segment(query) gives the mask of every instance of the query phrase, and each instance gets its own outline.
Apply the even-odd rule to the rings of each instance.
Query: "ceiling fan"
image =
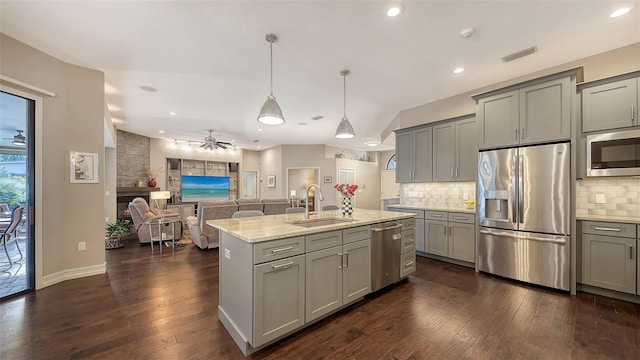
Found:
[[[23,130],[15,130],[19,133],[15,135],[14,134],[13,138],[4,138],[2,139],[8,140],[12,140],[12,144],[19,146],[26,146],[26,139],[24,135],[22,133],[25,131]]]
[[[213,150],[218,148],[227,149],[229,146],[233,147],[232,143],[218,141],[213,137],[212,136],[212,129],[207,129],[208,132],[209,130],[209,136],[205,137],[202,143],[199,147],[208,150]]]

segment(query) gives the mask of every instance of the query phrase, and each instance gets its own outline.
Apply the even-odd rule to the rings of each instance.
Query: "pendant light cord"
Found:
[[[272,57],[273,52],[272,50],[273,46],[273,42],[270,42],[270,96],[273,96],[273,55]]]
[[[343,116],[346,117],[346,75],[343,75],[343,102],[344,106],[343,111],[344,112]]]

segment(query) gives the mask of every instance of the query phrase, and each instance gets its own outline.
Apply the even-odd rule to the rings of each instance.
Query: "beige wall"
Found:
[[[282,164],[283,174],[286,174],[286,168],[294,168],[315,167],[319,168],[319,185],[321,190],[325,196],[325,200],[320,203],[320,207],[326,205],[336,205],[335,198],[327,195],[334,191],[333,186],[336,180],[336,159],[332,157],[330,158],[325,157],[325,145],[282,145]],[[333,183],[323,183],[324,176],[332,176]],[[287,197],[283,189],[282,197]]]
[[[380,209],[380,171],[378,165],[379,163],[345,159],[336,159],[336,174],[334,179],[338,179],[338,170],[341,168],[354,169],[356,176],[355,178],[359,188],[356,193],[356,207],[359,208],[376,210]],[[337,191],[333,189],[334,197],[338,202],[340,197]]]
[[[67,64],[0,33],[0,72],[4,76],[56,93],[55,97],[43,96],[43,118],[40,124],[36,124],[37,137],[43,139],[36,144],[36,156],[40,165],[36,170],[36,216],[36,242],[36,258],[42,257],[41,263],[36,263],[37,286],[47,285],[73,276],[72,271],[80,276],[94,272],[104,272],[105,257],[104,242],[104,163],[104,75],[100,72]],[[99,184],[69,184],[69,150],[99,153]],[[79,241],[86,241],[87,251],[77,251]]]
[[[475,113],[475,103],[469,96],[487,91],[504,87],[580,66],[584,66],[584,81],[589,81],[634,71],[640,69],[640,42],[625,47],[592,56],[507,81],[490,85],[454,96],[400,111],[390,124],[386,127],[381,136],[383,140],[392,135],[395,130],[452,118],[469,114]]]
[[[286,197],[283,190],[284,178],[284,173],[282,163],[282,146],[277,146],[261,151],[259,154],[259,197],[263,199],[267,199],[282,198]],[[267,188],[267,177],[274,174],[276,177],[275,188]]]

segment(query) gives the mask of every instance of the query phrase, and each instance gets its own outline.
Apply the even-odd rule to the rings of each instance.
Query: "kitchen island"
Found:
[[[245,218],[209,220],[207,224],[220,230],[220,242],[219,301],[218,312],[219,318],[243,353],[248,355],[361,299],[371,292],[371,273],[372,226],[387,223],[402,225],[408,227],[415,226],[414,213],[356,209],[351,217],[344,217],[337,211],[323,211],[312,215],[306,221],[301,213],[273,215]],[[399,261],[400,279],[415,271],[415,238],[402,239],[402,248]]]

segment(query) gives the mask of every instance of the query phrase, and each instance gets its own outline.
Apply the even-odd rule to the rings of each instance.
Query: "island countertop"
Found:
[[[306,227],[295,225],[290,223],[303,220],[304,213],[298,213],[271,215],[231,219],[219,219],[206,221],[207,225],[214,227],[248,243],[255,243],[290,237],[354,227],[389,221],[405,219],[415,217],[414,213],[393,212],[377,210],[355,209],[352,215],[343,217],[339,210],[321,211],[311,214],[310,219],[321,219],[338,218],[351,219],[351,221],[320,226]]]

